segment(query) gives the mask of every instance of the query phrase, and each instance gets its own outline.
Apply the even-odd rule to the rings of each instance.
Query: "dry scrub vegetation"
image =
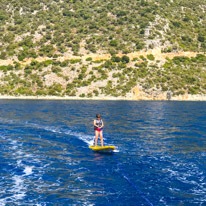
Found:
[[[136,85],[150,95],[157,95],[162,92],[168,92],[173,95],[192,94],[206,94],[205,54],[206,49],[206,2],[199,0],[172,0],[168,1],[162,0],[143,0],[131,1],[119,0],[107,1],[101,0],[97,1],[87,0],[36,0],[32,1],[26,0],[4,0],[0,4],[0,94],[15,95],[62,96],[91,97],[95,96],[128,97]]]

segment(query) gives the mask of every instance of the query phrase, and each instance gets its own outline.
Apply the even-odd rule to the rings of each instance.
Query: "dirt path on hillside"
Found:
[[[166,58],[167,57],[171,59],[172,58],[176,56],[181,56],[194,57],[198,54],[200,54],[200,53],[188,51],[189,52],[181,52],[165,53],[161,53],[161,50],[159,49],[155,49],[151,50],[145,51],[140,51],[127,54],[126,55],[131,59],[141,56],[146,56],[150,54],[152,54],[154,55],[156,60],[162,60]],[[62,61],[70,59],[80,59],[85,60],[90,57],[91,57],[93,61],[97,60],[101,60],[105,59],[106,60],[112,57],[111,56],[110,54],[89,54],[91,55],[77,56],[70,55],[66,56],[58,57],[57,60]],[[13,64],[15,61],[20,63],[24,65],[29,64],[30,64],[33,59],[34,58],[26,58],[28,59],[24,59],[24,61],[18,61],[18,59],[12,59],[4,60],[0,60],[0,66],[2,65],[6,65]],[[39,62],[40,62],[47,60],[52,59],[54,58],[44,57],[37,57],[35,60]],[[120,57],[126,54],[118,54],[116,55]]]

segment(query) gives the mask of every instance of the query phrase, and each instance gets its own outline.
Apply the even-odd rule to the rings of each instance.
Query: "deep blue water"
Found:
[[[142,196],[146,197],[153,205],[183,205],[187,206],[200,205],[206,205],[206,102],[183,102],[119,101],[54,101],[32,100],[0,100],[0,205],[149,205]],[[101,113],[105,124],[104,133],[105,144],[115,145],[117,149],[113,155],[94,153],[88,147],[94,140],[93,121],[96,113]],[[142,194],[133,187],[135,185]],[[128,178],[134,185],[129,184]],[[126,177],[122,169],[126,172]]]

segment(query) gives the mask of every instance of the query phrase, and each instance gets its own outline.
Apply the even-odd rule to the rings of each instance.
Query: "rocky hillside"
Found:
[[[163,99],[186,94],[206,95],[206,58],[204,54],[206,50],[206,2],[199,0],[172,0],[168,1],[160,0],[139,0],[135,1],[121,0],[106,1],[102,0],[95,1],[89,0],[36,0],[32,1],[24,0],[3,0],[0,5],[0,94],[16,96],[20,95],[92,97],[126,97],[137,96],[142,92],[154,99],[164,95]]]

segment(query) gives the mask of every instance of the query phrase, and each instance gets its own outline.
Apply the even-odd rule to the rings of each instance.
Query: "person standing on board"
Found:
[[[100,136],[101,141],[101,145],[103,148],[103,130],[104,124],[102,118],[101,120],[101,116],[100,114],[96,114],[96,120],[94,120],[94,124],[95,136],[95,146],[97,146],[98,136]]]

